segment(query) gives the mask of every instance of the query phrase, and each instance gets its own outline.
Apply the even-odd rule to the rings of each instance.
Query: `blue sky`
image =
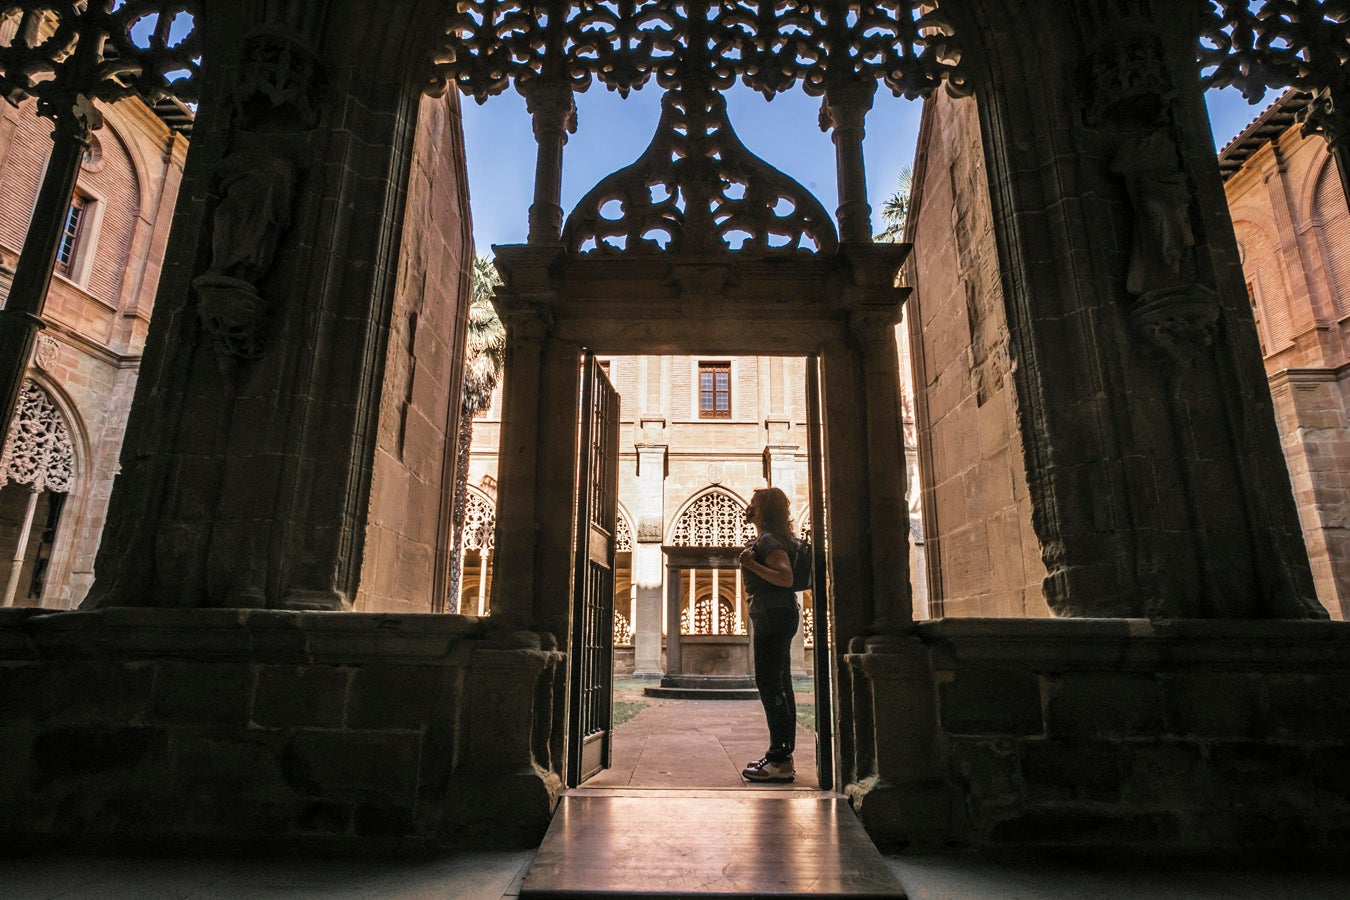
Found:
[[[523,99],[512,89],[480,106],[469,98],[462,98],[465,126],[476,252],[487,255],[492,244],[526,242],[527,212],[532,196],[536,148]],[[833,144],[817,123],[820,101],[796,90],[768,100],[738,85],[727,94],[730,121],[748,149],[808,187],[833,214],[837,203]],[[627,101],[597,85],[578,97],[578,129],[565,148],[562,206],[569,212],[585,193],[607,173],[633,162],[647,146],[659,117],[660,92],[652,86],[632,94]],[[868,119],[864,149],[868,172],[868,194],[873,210],[874,232],[880,230],[879,210],[884,199],[894,191],[898,171],[912,160],[922,103],[895,98],[880,90]],[[1278,95],[1272,92],[1261,105],[1249,106],[1233,88],[1207,94],[1216,147],[1222,147]]]

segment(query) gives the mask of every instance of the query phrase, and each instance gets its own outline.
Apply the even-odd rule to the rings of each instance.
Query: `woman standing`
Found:
[[[770,741],[764,757],[747,765],[742,774],[747,780],[757,782],[791,782],[794,777],[793,756],[796,732],[796,709],[790,670],[791,641],[798,627],[798,609],[793,584],[792,559],[798,545],[792,535],[788,499],[780,488],[771,487],[755,491],[746,512],[746,521],[756,528],[757,538],[739,557],[750,602],[756,683],[767,719]]]

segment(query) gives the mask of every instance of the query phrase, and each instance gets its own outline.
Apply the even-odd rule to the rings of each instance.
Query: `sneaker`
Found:
[[[791,758],[781,762],[773,762],[765,758],[748,764],[742,772],[742,777],[751,782],[785,783],[794,781],[795,771]]]

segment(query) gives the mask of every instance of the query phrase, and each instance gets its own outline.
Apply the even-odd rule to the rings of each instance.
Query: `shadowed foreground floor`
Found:
[[[0,860],[0,896],[7,898],[64,898],[90,900],[109,898],[323,898],[327,900],[443,898],[498,900],[517,897],[536,850],[496,852],[448,852],[430,859],[274,858],[223,857],[127,858],[65,852]],[[1233,864],[1136,861],[1123,863],[1029,860],[1012,863],[991,861],[972,854],[923,854],[886,856],[885,863],[914,900],[1336,900],[1350,897],[1350,872],[1291,867],[1276,869]],[[722,787],[729,768],[736,783],[739,765],[761,753],[765,733],[759,704],[743,702],[662,701],[653,703],[616,731],[616,769],[604,775],[617,786]],[[805,770],[803,753],[813,742],[810,733],[799,729],[798,767]],[[678,742],[655,726],[661,720],[678,729]],[[770,799],[784,794],[760,787],[753,791]],[[814,788],[813,779],[789,787]],[[760,730],[736,738],[743,728]],[[696,784],[717,777],[719,784]]]

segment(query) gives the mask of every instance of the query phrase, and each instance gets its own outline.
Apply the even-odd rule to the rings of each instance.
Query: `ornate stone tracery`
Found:
[[[193,23],[201,7],[197,0],[130,0],[119,4],[43,2],[9,2],[0,11],[0,50],[0,91],[12,105],[30,96],[37,98],[40,113],[58,118],[66,115],[74,99],[113,101],[137,95],[150,103],[169,96],[185,102],[195,101],[202,52],[200,31]],[[89,126],[97,128],[101,119],[91,105],[87,110]]]
[[[632,534],[630,526],[624,513],[619,511],[616,518],[615,552],[632,552],[633,548]]]
[[[523,0],[459,3],[433,59],[433,91],[451,83],[480,102],[505,90],[510,83],[561,77],[576,91],[585,91],[594,80],[624,96],[654,79],[663,89],[675,88],[691,54],[709,58],[710,88],[723,91],[738,79],[769,98],[801,82],[808,95],[821,96],[832,79],[879,81],[898,96],[923,97],[944,82],[955,92],[968,93],[953,28],[936,1],[889,0],[844,4],[786,4],[769,0],[727,0],[689,3],[676,0],[556,0],[547,3]]]
[[[471,490],[467,492],[466,510],[463,531],[462,547],[464,551],[490,551],[494,548],[495,532],[495,510],[491,504],[477,492]]]
[[[755,538],[755,529],[744,521],[745,507],[730,495],[720,491],[709,491],[698,498],[685,509],[674,526],[670,543],[675,546],[725,547],[744,545]]]
[[[833,253],[838,245],[832,221],[820,202],[800,184],[751,153],[737,137],[727,117],[725,99],[717,91],[676,88],[665,95],[655,137],[638,160],[601,180],[579,203],[564,225],[563,242],[571,252],[655,251],[720,253],[735,249],[744,253],[803,252]],[[617,206],[617,215],[606,215],[610,206]]]
[[[1264,0],[1258,4],[1245,0],[1209,0],[1202,27],[1199,56],[1206,87],[1237,87],[1250,102],[1259,102],[1271,87],[1295,87],[1313,92],[1326,88],[1342,88],[1350,81],[1350,4],[1342,0],[1317,0],[1305,3],[1288,0]]]
[[[25,380],[16,412],[0,460],[0,486],[12,482],[30,485],[34,491],[68,492],[71,488],[74,465],[74,448],[64,417],[48,393],[31,380]]]

